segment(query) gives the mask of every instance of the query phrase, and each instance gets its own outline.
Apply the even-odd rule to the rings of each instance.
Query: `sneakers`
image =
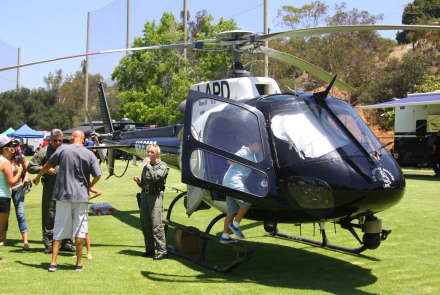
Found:
[[[82,266],[76,265],[75,268],[76,271],[79,272],[83,271],[83,266],[81,265]]]
[[[52,254],[52,248],[47,248],[44,250],[44,254]]]
[[[220,239],[220,243],[224,244],[229,243],[235,243],[238,241],[235,239],[230,238],[226,239],[222,237]]]
[[[234,233],[238,238],[242,239],[246,238],[245,237],[241,231],[240,227],[235,227],[232,222],[231,224],[230,222],[229,227]]]
[[[49,265],[48,271],[51,272],[55,272],[55,271],[60,269],[60,266],[58,265],[51,265],[53,264]]]

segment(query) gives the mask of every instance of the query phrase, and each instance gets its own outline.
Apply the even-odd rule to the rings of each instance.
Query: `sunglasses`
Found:
[[[15,151],[15,148],[13,147],[5,147],[5,149],[7,149],[13,152]]]
[[[64,140],[52,140],[57,143],[60,143]]]

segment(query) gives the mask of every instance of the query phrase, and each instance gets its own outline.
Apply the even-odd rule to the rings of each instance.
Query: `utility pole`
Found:
[[[84,77],[85,83],[85,105],[84,103],[85,109],[85,113],[86,111],[85,118],[85,122],[87,122],[88,102],[88,55],[86,56],[85,69],[85,79]],[[90,52],[89,51],[90,31],[90,12],[88,12],[87,25],[87,34],[86,53]]]
[[[187,43],[188,40],[187,35],[187,0],[184,0],[184,16],[183,14],[184,20],[184,43]],[[184,48],[184,58],[186,61],[187,50],[188,49]]]
[[[127,49],[130,48],[130,0],[127,0],[127,26],[126,47]],[[127,57],[130,53],[128,50],[126,53],[126,55]]]
[[[268,0],[264,0],[264,34],[268,34]],[[268,77],[268,57],[266,54],[264,57],[264,77]],[[268,41],[264,41],[264,47],[268,48]]]
[[[420,7],[416,6],[412,6],[414,5],[412,4],[409,5],[410,11],[411,12],[407,14],[411,15],[411,25],[415,24],[415,16],[419,13],[415,13],[413,9],[415,8],[417,9]],[[414,52],[415,48],[414,36],[413,36],[412,40],[413,50]],[[413,34],[414,35],[414,31],[411,31]]]
[[[18,92],[20,88],[20,67],[18,67],[17,70],[17,80],[16,91]],[[21,53],[21,48],[18,48],[18,58],[17,65],[20,65]]]

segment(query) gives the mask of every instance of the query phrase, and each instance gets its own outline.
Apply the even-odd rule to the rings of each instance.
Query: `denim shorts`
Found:
[[[227,196],[226,195],[227,214],[237,214],[239,208],[248,207],[246,206],[251,206],[251,203],[247,202],[237,199]]]

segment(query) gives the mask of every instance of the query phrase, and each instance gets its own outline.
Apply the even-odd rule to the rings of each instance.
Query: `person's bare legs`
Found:
[[[5,232],[4,230],[8,219],[9,217],[9,213],[0,213],[0,237],[4,237],[3,236]],[[0,257],[0,264],[2,264],[6,262],[4,259],[3,261]]]
[[[235,214],[227,214],[225,218],[224,227],[224,233],[229,233],[230,229],[229,228],[229,224],[232,223],[232,222],[234,218]]]
[[[92,257],[91,250],[90,238],[88,232],[86,235],[85,243],[86,241],[87,255],[87,259],[89,259],[89,261]]]
[[[78,266],[82,266],[82,265],[81,261],[83,248],[84,238],[80,238],[76,237],[75,240],[76,247],[77,263],[76,265]]]
[[[7,232],[8,231],[3,231],[3,233],[0,237],[1,241],[0,239],[0,246],[4,246],[6,242]]]
[[[60,245],[61,241],[59,240],[53,240],[52,253],[52,259],[50,264],[53,265],[57,265],[56,261]]]
[[[236,216],[235,221],[239,223],[240,223],[243,218],[247,212],[251,207],[252,206],[247,206],[245,207],[239,208],[239,209]],[[232,220],[231,221],[232,223]]]
[[[22,232],[23,242],[24,243],[23,248],[24,250],[28,250],[30,249],[28,241],[28,232]]]

